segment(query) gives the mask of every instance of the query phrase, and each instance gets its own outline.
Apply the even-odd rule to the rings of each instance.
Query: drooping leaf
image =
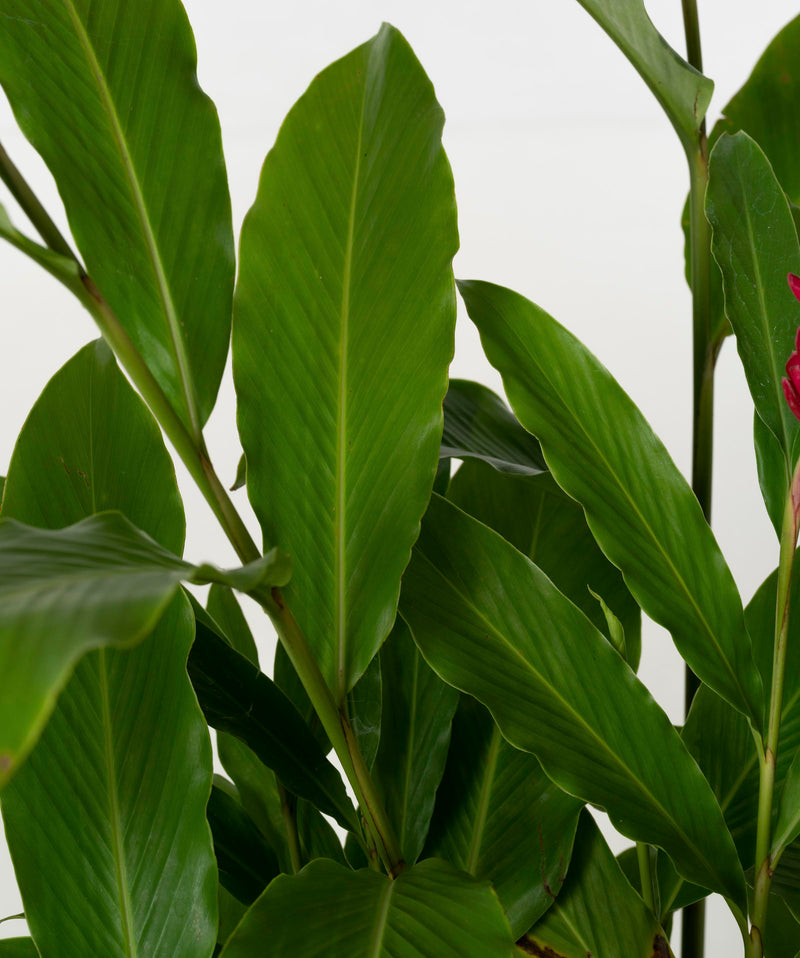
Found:
[[[224,948],[222,958],[247,958],[262,953],[266,941],[273,955],[302,955],[308,958],[351,958],[356,954],[385,958],[461,958],[465,955],[479,955],[483,958],[512,958],[513,942],[501,908],[488,883],[474,881],[443,862],[431,859],[404,871],[394,882],[371,870],[352,872],[328,860],[314,861],[295,876],[278,876],[251,908]]]
[[[496,534],[441,498],[433,497],[405,579],[400,610],[428,663],[447,681],[488,706],[505,737],[515,746],[536,754],[549,777],[567,792],[606,809],[616,828],[628,837],[664,848],[687,879],[720,891],[744,910],[743,873],[716,799],[669,721],[628,666],[588,619],[525,557]]]
[[[485,386],[467,380],[451,379],[444,403],[444,426],[439,458],[477,458],[488,463],[500,472],[515,475],[534,475],[547,470],[538,442],[526,432],[500,398]]]
[[[502,903],[514,937],[518,938],[539,919],[559,894],[569,865],[581,802],[563,792],[547,778],[535,757],[506,743],[491,717],[476,700],[462,696],[453,724],[453,735],[445,773],[439,788],[424,856],[439,856],[477,878],[491,881]]]
[[[591,532],[612,563],[621,569],[630,591],[645,612],[671,632],[678,649],[695,674],[761,727],[763,716],[763,691],[755,669],[737,587],[692,491],[635,405],[596,358],[574,337],[537,306],[510,290],[480,282],[458,283],[491,363],[501,371],[512,408],[524,426],[539,438],[553,477],[564,490],[583,505]]]
[[[354,810],[347,796],[340,774],[330,763],[295,708],[272,681],[251,662],[232,648],[203,623],[198,620],[195,640],[189,659],[189,674],[207,721],[211,726],[237,738],[249,747],[265,765],[273,769],[282,783],[297,796],[311,799],[324,813],[334,816],[344,828],[358,827]]]
[[[21,128],[51,170],[64,201],[71,228],[87,268],[190,431],[196,435],[212,409],[228,350],[233,279],[231,215],[218,120],[213,103],[201,92],[196,79],[196,50],[186,14],[178,0],[143,0],[134,4],[112,0],[1,0],[0,13],[5,28],[0,32],[0,80]]]
[[[211,828],[221,885],[243,904],[250,905],[262,892],[279,871],[278,861],[272,849],[237,800],[215,784],[212,790],[207,809],[207,817]]]
[[[430,823],[436,793],[444,770],[450,739],[451,722],[458,702],[458,693],[443,682],[424,662],[404,624],[399,618],[380,655],[381,666],[388,679],[384,691],[380,746],[372,773],[377,787],[382,793],[386,810],[394,826],[406,863],[413,864],[420,855]]]
[[[166,611],[151,635],[131,650],[101,649],[83,656],[65,687],[36,747],[2,792],[3,818],[30,928],[44,958],[146,955],[158,958],[207,958],[215,938],[217,874],[205,811],[211,784],[212,760],[209,735],[186,675],[186,660],[194,629],[189,603],[169,586]],[[154,539],[134,539],[139,571],[131,564],[131,593],[119,592],[123,610],[114,604],[113,569],[108,569],[107,592],[91,579],[67,578],[49,594],[43,589],[29,611],[40,623],[45,650],[57,660],[56,639],[73,645],[72,662],[87,635],[129,636],[144,624],[144,606],[159,602],[157,579],[170,577],[170,569],[145,570],[147,552],[181,553],[185,523],[173,467],[157,425],[118,369],[106,345],[92,342],[68,362],[49,383],[24,425],[11,460],[3,507],[5,514],[38,526],[61,529],[100,509],[121,508]],[[10,727],[4,710],[11,708],[3,685],[4,735]],[[27,633],[14,627],[17,641]]]
[[[611,38],[630,61],[657,99],[687,149],[694,141],[712,95],[713,83],[688,64],[672,49],[658,32],[647,14],[643,0],[578,0],[581,4]]]
[[[800,321],[800,308],[786,281],[787,272],[800,272],[800,248],[788,203],[764,153],[747,134],[740,132],[732,136],[722,135],[710,157],[706,212],[713,229],[712,251],[722,273],[727,315],[733,327],[756,411],[781,445],[790,468],[794,466],[800,426],[788,407],[780,385]]]
[[[491,527],[536,563],[561,592],[580,608],[599,630],[611,638],[607,618],[591,591],[601,596],[620,620],[626,637],[627,658],[633,669],[637,669],[641,647],[641,614],[618,569],[607,560],[595,542],[580,506],[562,491],[550,475],[525,478],[502,476],[480,463],[464,463],[452,481],[448,497],[463,510]]]
[[[339,704],[370,662],[393,625],[400,582],[436,474],[448,364],[452,355],[455,307],[451,262],[457,243],[452,176],[441,146],[442,115],[429,81],[401,34],[386,25],[376,37],[322,72],[290,112],[263,168],[257,199],[243,226],[233,337],[234,375],[239,403],[239,428],[247,462],[248,491],[267,543],[278,542],[295,557],[293,579],[286,596]]]
[[[590,955],[606,958],[667,958],[670,954],[666,940],[657,920],[628,882],[588,811],[581,813],[570,869],[563,889],[552,907],[520,943],[522,951],[536,955],[557,956],[561,958],[585,958]]]
[[[228,581],[252,588],[273,576],[285,579],[285,559],[271,555],[229,573],[184,562],[116,512],[90,513],[89,517],[60,530],[40,529],[6,517],[0,520],[0,762],[1,788],[33,745],[74,665],[85,652],[105,646],[130,647],[150,633],[185,579],[193,582]],[[88,471],[75,469],[72,486],[84,482],[86,498],[94,491]],[[3,514],[21,512],[6,495]],[[54,508],[52,504],[41,509],[42,518]],[[61,467],[55,456],[52,469]]]

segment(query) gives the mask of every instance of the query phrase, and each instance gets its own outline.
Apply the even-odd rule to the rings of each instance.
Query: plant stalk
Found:
[[[761,958],[763,946],[762,933],[765,926],[774,863],[771,851],[773,800],[782,708],[791,594],[791,584],[800,513],[800,459],[795,467],[785,504],[781,535],[780,555],[776,601],[775,635],[767,733],[760,773],[755,863],[756,873],[751,933],[754,958]]]
[[[642,899],[652,913],[658,917],[656,898],[654,891],[654,876],[651,867],[651,847],[644,843],[637,842],[636,847],[641,887]]]
[[[687,152],[690,176],[689,215],[690,269],[693,323],[693,419],[692,442],[692,488],[709,524],[711,519],[713,445],[713,410],[716,351],[712,342],[711,313],[711,233],[704,209],[705,194],[708,181],[708,151],[705,118],[699,124],[696,143]],[[705,902],[701,900],[683,909],[682,940],[682,958],[703,958],[705,933]],[[702,74],[703,67],[697,0],[682,0],[682,6],[688,62]],[[687,665],[685,672],[685,710],[687,714],[701,682]]]
[[[302,859],[297,828],[296,807],[296,799],[288,793],[283,785],[278,780],[277,788],[280,801],[282,817],[286,836],[291,868],[294,875],[302,869]]]

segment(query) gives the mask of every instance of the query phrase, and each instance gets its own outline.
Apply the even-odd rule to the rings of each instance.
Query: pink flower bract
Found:
[[[786,364],[787,378],[782,378],[782,386],[784,395],[791,412],[800,421],[800,328],[798,328],[795,343],[795,348]],[[800,300],[800,277],[789,272],[787,279],[790,289],[797,299]]]

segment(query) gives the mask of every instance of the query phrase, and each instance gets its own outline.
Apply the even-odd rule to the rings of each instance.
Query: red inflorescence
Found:
[[[782,378],[782,387],[788,406],[796,418],[800,421],[800,327],[797,332],[795,343],[795,348],[786,364],[787,378]],[[800,301],[800,277],[791,273],[787,277],[789,286],[796,298]]]

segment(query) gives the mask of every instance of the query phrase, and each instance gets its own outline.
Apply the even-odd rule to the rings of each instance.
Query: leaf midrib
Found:
[[[682,827],[657,799],[646,785],[635,776],[633,772],[584,719],[559,693],[550,683],[546,682],[533,665],[473,603],[470,599],[439,571],[435,564],[417,548],[417,553],[434,571],[478,618],[487,630],[493,634],[523,665],[553,696],[588,734],[590,738],[598,743],[600,750],[611,757],[615,765],[624,773],[624,777],[634,784],[637,790],[646,797],[646,803],[660,813],[671,825],[677,834],[694,853],[700,857],[696,860],[703,862],[711,875],[717,875],[717,871],[707,860],[704,854],[686,834]],[[725,888],[727,882],[719,883]]]
[[[100,100],[108,121],[110,131],[117,148],[139,220],[148,254],[151,262],[173,352],[193,438],[198,439],[202,436],[196,397],[185,346],[180,330],[180,323],[141,187],[108,84],[99,63],[87,31],[74,5],[74,0],[62,0],[95,82]]]
[[[388,924],[388,917],[390,905],[396,882],[386,878],[384,889],[378,901],[378,908],[369,949],[365,958],[381,958],[384,940]]]

